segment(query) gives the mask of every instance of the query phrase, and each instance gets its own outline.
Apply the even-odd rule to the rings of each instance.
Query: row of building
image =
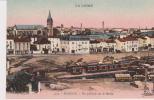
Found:
[[[154,47],[154,36],[148,36],[137,38],[132,37],[130,36],[121,38],[113,39],[108,39],[104,40],[104,39],[91,40],[88,36],[74,35],[66,35],[68,36],[54,37],[37,36],[27,37],[18,37],[8,36],[7,39],[7,54],[31,54],[29,53],[36,54],[45,54],[56,53],[75,54],[85,54],[103,52],[119,52],[117,51],[124,52],[131,52],[143,50],[147,50],[149,48],[152,50]]]

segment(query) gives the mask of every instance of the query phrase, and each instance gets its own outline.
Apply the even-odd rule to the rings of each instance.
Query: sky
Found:
[[[133,28],[133,27],[137,28],[154,27],[154,8],[153,3],[154,5],[154,0],[7,0],[7,25],[10,26],[17,24],[39,24],[47,26],[46,25],[46,21],[48,16],[49,10],[51,11],[51,15],[53,19],[54,23],[53,22],[54,26],[59,26],[62,24],[67,27],[73,26],[76,27],[80,27],[81,22],[83,26],[84,27],[95,27],[99,28],[102,27],[102,21],[104,21],[105,25],[105,27],[115,27],[119,28],[123,27],[128,28]],[[76,7],[76,5],[85,5],[83,4],[89,4],[93,6],[91,7]]]

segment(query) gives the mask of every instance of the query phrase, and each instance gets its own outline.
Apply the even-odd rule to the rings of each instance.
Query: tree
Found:
[[[6,79],[7,83],[7,88],[6,86],[7,91],[20,92],[25,92],[27,89],[27,84],[31,82],[31,79],[32,75],[26,72],[22,71],[21,71],[19,72],[18,72],[12,75],[7,76],[7,81]]]

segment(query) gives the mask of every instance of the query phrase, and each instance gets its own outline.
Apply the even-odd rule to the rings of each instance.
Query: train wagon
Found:
[[[101,64],[97,65],[97,70],[98,72],[107,71],[108,69],[108,65],[106,64]]]
[[[132,76],[131,78],[130,74],[115,74],[115,81],[125,82],[132,81]]]
[[[130,61],[126,60],[124,61],[119,61],[119,65],[121,66],[121,69],[127,69],[130,65]]]
[[[150,81],[154,81],[154,74],[149,74],[148,77],[149,82]]]
[[[74,75],[82,74],[83,67],[81,66],[72,66],[70,70],[70,73]]]
[[[85,69],[86,73],[91,73],[98,72],[96,63],[95,65],[89,65],[85,66]]]
[[[143,75],[134,75],[133,78],[134,81],[144,81],[145,80],[145,76]]]

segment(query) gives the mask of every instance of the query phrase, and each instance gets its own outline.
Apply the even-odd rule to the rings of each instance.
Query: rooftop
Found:
[[[42,25],[15,25],[16,29],[19,30],[35,30],[45,27]]]
[[[90,39],[86,36],[74,35],[69,35],[67,36],[62,36],[61,39],[62,40],[77,41],[83,40],[81,41],[85,40],[85,41]]]
[[[150,36],[154,35],[154,31],[149,31],[147,32],[143,32],[140,34]]]
[[[14,42],[30,42],[32,40],[30,38],[26,37],[16,37],[15,39],[14,37]]]
[[[137,41],[137,38],[131,37],[123,37],[125,38],[121,38],[117,39],[121,42],[132,41]]]
[[[37,41],[34,41],[34,44],[50,44],[50,41],[46,38],[45,37],[41,37],[40,39],[39,37]]]

